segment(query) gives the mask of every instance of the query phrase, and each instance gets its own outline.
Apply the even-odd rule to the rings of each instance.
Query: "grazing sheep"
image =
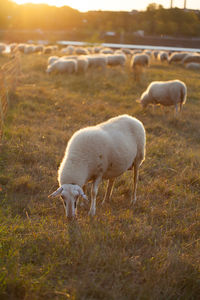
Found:
[[[52,65],[53,63],[59,59],[61,59],[57,56],[50,56],[48,59],[48,65]]]
[[[43,52],[44,46],[42,45],[38,45],[36,46],[35,47],[34,52],[38,52],[36,53],[40,52]]]
[[[62,48],[61,50],[61,54],[62,53],[69,55],[72,55],[74,51],[75,47],[71,45],[69,45],[65,48]]]
[[[52,53],[53,49],[51,46],[47,46],[49,47],[45,47],[44,46],[43,51],[44,54],[48,54]]]
[[[123,54],[110,54],[108,55],[107,56],[107,64],[110,66],[117,66],[119,65],[124,66],[124,65],[126,61],[126,56]]]
[[[133,55],[133,56],[130,63],[131,68],[133,69],[137,66],[142,67],[147,67],[149,64],[149,56],[146,54],[137,54]]]
[[[126,48],[122,48],[121,50],[124,54],[131,55],[132,55],[132,53],[130,49]]]
[[[168,56],[167,52],[162,51],[158,53],[158,60],[161,62],[168,61]]]
[[[189,54],[183,58],[182,62],[183,64],[190,63],[200,63],[200,55],[198,54]]]
[[[100,53],[103,54],[113,54],[114,52],[115,51],[109,48],[104,48],[100,50]]]
[[[56,71],[62,73],[67,73],[71,74],[72,73],[77,72],[77,64],[76,60],[65,60],[61,58],[61,59],[56,60],[55,62],[50,65],[48,65],[46,72],[49,73]]]
[[[88,63],[89,63],[88,67],[91,68],[98,68],[105,69],[107,65],[107,56],[103,55],[89,55],[88,57],[87,55]]]
[[[24,54],[29,54],[34,53],[35,47],[34,45],[26,45],[24,48]]]
[[[186,69],[196,70],[200,70],[200,63],[190,62],[192,63],[187,63],[185,66]]]
[[[139,81],[141,77],[143,71],[145,67],[149,66],[149,61],[150,59],[148,55],[146,54],[134,54],[132,58],[130,64],[131,69],[133,72],[135,80]]]
[[[87,57],[83,56],[79,56],[77,59],[77,71],[80,73],[85,73],[87,71],[89,63]]]
[[[89,51],[88,50],[84,48],[79,47],[77,48],[76,48],[74,52],[76,53],[74,54],[81,55],[88,55],[89,53]]]
[[[76,132],[69,141],[61,164],[58,173],[58,179],[60,187],[49,196],[52,197],[61,196],[65,205],[66,217],[74,217],[76,212],[76,203],[79,196],[82,196],[85,200],[87,198],[82,189],[85,184],[90,181],[92,182],[90,215],[95,215],[96,209],[96,198],[100,182],[104,179],[108,179],[108,184],[106,194],[103,203],[109,199],[111,195],[115,178],[124,173],[125,171],[134,169],[134,176],[133,193],[131,199],[131,203],[136,202],[136,192],[139,168],[145,157],[145,142],[146,144],[145,130],[142,123],[138,120],[128,115],[121,115],[92,127],[87,127]]]
[[[178,102],[180,105],[180,112],[182,109],[182,105],[185,104],[187,95],[187,89],[185,83],[179,80],[173,80],[169,81],[155,81],[150,84],[146,90],[141,96],[140,100],[139,101],[142,105],[144,108],[150,104],[156,105],[159,104],[165,106],[169,106],[174,105],[177,114],[178,110]]]
[[[26,44],[21,44],[23,43],[19,44],[18,44],[17,48],[20,52],[24,53],[24,50],[26,46]]]
[[[170,64],[176,62],[174,63],[179,63],[183,60],[186,55],[188,55],[188,53],[186,52],[181,52],[179,53],[174,53],[169,57],[168,62]]]

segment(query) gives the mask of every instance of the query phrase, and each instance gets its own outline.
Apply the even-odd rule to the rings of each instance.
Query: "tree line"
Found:
[[[139,30],[143,30],[146,35],[168,35],[177,37],[180,36],[191,37],[200,36],[200,11],[185,10],[177,8],[165,9],[161,6],[153,3],[149,5],[145,11],[137,11],[127,12],[121,11],[117,12],[111,11],[91,11],[84,13],[81,12],[68,6],[59,7],[51,6],[44,4],[30,4],[18,5],[10,0],[0,0],[0,29],[5,29],[32,30],[36,29],[47,30],[68,30],[88,33],[91,32],[95,32],[99,33],[109,31],[113,31],[119,34],[123,33],[127,33],[131,34]]]

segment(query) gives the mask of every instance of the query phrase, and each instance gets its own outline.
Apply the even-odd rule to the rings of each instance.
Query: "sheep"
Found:
[[[185,56],[182,61],[183,64],[190,63],[200,63],[200,55],[198,54],[189,54]]]
[[[52,73],[50,72],[55,71],[63,73],[67,73],[71,74],[72,73],[77,72],[77,64],[76,60],[65,60],[61,58],[61,59],[56,60],[55,62],[50,65],[48,65],[46,72],[48,73]]]
[[[131,203],[135,203],[139,168],[145,158],[145,152],[146,136],[144,126],[139,120],[128,115],[120,115],[97,125],[84,128],[74,133],[69,141],[62,161],[58,173],[58,179],[60,187],[48,197],[60,196],[63,200],[67,217],[74,217],[76,213],[76,205],[78,197],[81,196],[85,199],[87,198],[83,191],[84,185],[88,182],[92,181],[91,196],[91,203],[89,215],[94,216],[96,211],[96,198],[100,182],[104,179],[108,180],[107,190],[103,202],[108,201],[111,195],[115,178],[124,173],[125,171],[134,169],[134,177],[133,192],[131,198]]]
[[[85,73],[87,71],[89,63],[87,57],[83,56],[79,56],[77,59],[77,71],[83,73]]]
[[[75,46],[69,45],[66,47],[61,49],[61,53],[64,53],[68,55],[72,55],[74,51],[75,48],[73,47]]]
[[[17,48],[19,51],[24,53],[24,50],[26,46],[26,44],[21,44],[23,43],[19,44],[18,44]]]
[[[104,48],[100,50],[100,53],[103,54],[113,54],[114,52],[115,51],[109,48]]]
[[[130,64],[132,69],[134,69],[136,66],[145,67],[149,65],[149,56],[146,54],[136,54],[132,56],[131,62]]]
[[[136,101],[141,103],[144,108],[151,104],[155,105],[159,104],[165,106],[169,106],[174,105],[175,107],[176,115],[178,111],[178,102],[180,105],[180,112],[182,109],[183,104],[185,104],[187,95],[187,88],[184,82],[183,82],[179,80],[171,80],[169,81],[157,81],[151,82],[151,83],[141,96],[139,101]]]
[[[124,66],[124,65],[126,61],[126,56],[123,54],[110,54],[108,55],[107,56],[107,64],[111,66],[115,66],[119,65]]]
[[[89,54],[88,50],[84,48],[79,47],[77,48],[76,48],[74,52],[76,53],[74,54],[81,55],[88,55]]]
[[[121,50],[124,54],[131,55],[132,55],[132,53],[130,49],[126,48],[122,48]]]
[[[48,54],[52,53],[53,49],[51,46],[48,46],[43,48],[43,52],[44,54]]]
[[[107,65],[107,56],[103,55],[89,55],[88,57],[87,55],[88,63],[89,63],[88,67],[94,68],[98,68],[100,67],[101,69],[105,69]]]
[[[185,66],[186,69],[196,70],[200,70],[200,63],[190,62],[192,63],[187,63]]]
[[[174,53],[169,57],[168,62],[170,64],[174,62],[176,63],[180,63],[188,53],[186,52],[183,52],[179,53]]]
[[[130,60],[130,65],[131,69],[134,73],[135,80],[140,80],[140,78],[144,68],[150,65],[149,64],[150,59],[148,55],[146,54],[135,54],[134,56],[133,54],[131,61]]]
[[[34,45],[26,45],[24,48],[24,54],[29,54],[34,53],[35,47]]]
[[[43,52],[44,46],[42,45],[36,45],[34,51],[35,52]]]
[[[59,59],[59,57],[57,56],[50,56],[48,59],[48,65],[52,65],[53,63]]]
[[[167,61],[168,61],[168,56],[167,52],[162,51],[158,53],[158,60],[162,62]]]

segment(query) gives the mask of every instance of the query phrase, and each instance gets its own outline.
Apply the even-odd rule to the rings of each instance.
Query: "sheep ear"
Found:
[[[137,99],[136,101],[137,103],[141,103],[140,99]]]
[[[56,191],[49,195],[48,198],[52,197],[56,197],[60,195],[62,193],[63,189],[62,187],[59,187]]]
[[[80,186],[79,189],[79,194],[84,200],[88,201],[88,199],[86,195],[84,193],[82,188]]]

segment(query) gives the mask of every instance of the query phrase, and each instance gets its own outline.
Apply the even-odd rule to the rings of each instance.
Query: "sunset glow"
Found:
[[[90,0],[86,1],[76,0],[13,0],[18,4],[23,4],[27,3],[42,4],[40,3],[47,4],[53,6],[64,6],[66,5],[79,10],[80,11],[84,12],[90,10],[106,10],[119,11],[117,10],[126,11],[130,11],[134,9],[139,10],[145,10],[147,6],[151,3],[155,3],[163,5],[164,8],[169,8],[170,6],[170,2],[172,1],[166,0],[146,0],[134,1],[128,0],[120,1],[122,0],[109,1],[105,0],[97,1]],[[200,1],[194,0],[187,0],[187,8],[192,9],[200,9]],[[183,8],[184,2],[183,0],[173,0],[173,6],[176,7]]]

